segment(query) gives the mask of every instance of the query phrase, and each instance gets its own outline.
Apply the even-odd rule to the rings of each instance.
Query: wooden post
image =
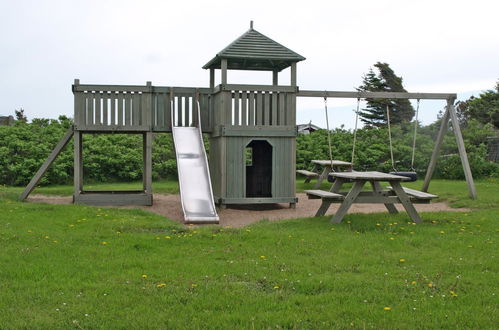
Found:
[[[152,132],[148,131],[150,132],[143,133],[143,188],[146,194],[152,194],[152,136]]]
[[[273,86],[277,86],[278,84],[278,72],[277,70],[273,70],[272,80],[272,84]]]
[[[454,99],[448,99],[448,109],[450,116],[458,148],[459,153],[465,176],[466,181],[468,186],[469,194],[472,199],[476,199],[477,197],[476,189],[474,183],[471,170],[467,156],[464,143],[461,132],[456,112],[454,106]]]
[[[215,87],[215,70],[214,68],[210,68],[210,88],[214,89],[213,88]]]
[[[40,180],[67,144],[73,135],[73,128],[71,127],[66,133],[62,139],[60,140],[47,159],[42,165],[39,169],[35,175],[31,180],[19,198],[19,202],[25,200],[39,182]]]
[[[291,86],[297,86],[297,67],[296,63],[292,63],[291,68]]]
[[[83,169],[82,146],[82,133],[79,131],[74,131],[74,197],[79,196],[83,189]]]
[[[222,59],[221,62],[221,84],[223,85],[227,84],[227,59]]]
[[[445,135],[447,131],[449,118],[449,110],[447,106],[445,112],[441,120],[441,125],[437,137],[436,143],[434,148],[432,154],[428,167],[422,189],[420,189],[424,192],[428,192],[429,185],[435,169],[437,160],[439,155],[441,146]]]

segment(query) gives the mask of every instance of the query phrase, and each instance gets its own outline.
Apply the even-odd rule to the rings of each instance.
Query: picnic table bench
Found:
[[[350,171],[352,167],[352,163],[339,160],[312,160],[311,162],[314,166],[312,171],[304,170],[297,170],[296,172],[305,176],[306,176],[304,183],[310,182],[312,178],[317,178],[317,181],[313,188],[319,188],[324,179],[326,179],[329,173],[334,169],[338,170],[347,167]]]
[[[327,211],[329,207],[332,203],[341,203],[336,213],[332,216],[331,221],[337,223],[341,222],[344,216],[353,203],[380,203],[384,204],[388,211],[393,214],[398,212],[393,204],[401,203],[412,220],[417,223],[423,222],[422,221],[413,204],[420,203],[428,203],[433,199],[439,196],[407,188],[401,186],[400,182],[408,179],[405,177],[373,171],[369,172],[353,172],[336,172],[329,174],[336,179],[329,192],[321,190],[304,190],[309,199],[321,199],[322,203],[315,215],[316,216],[323,216]],[[352,188],[347,192],[340,192],[341,187],[346,182],[354,182]],[[362,189],[367,182],[369,182],[373,191],[362,191]],[[387,190],[383,190],[380,183],[384,181],[390,184]]]

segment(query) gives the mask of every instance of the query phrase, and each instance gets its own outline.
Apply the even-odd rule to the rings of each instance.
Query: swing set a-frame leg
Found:
[[[467,155],[463,139],[454,105],[454,99],[447,100],[447,105],[438,134],[436,144],[431,157],[422,189],[422,191],[427,192],[429,187],[430,181],[433,175],[436,165],[437,160],[444,137],[447,131],[449,119],[451,120],[456,141],[468,188],[470,197],[473,199],[477,199],[477,193]]]
[[[68,130],[62,139],[58,143],[49,156],[39,169],[35,175],[31,180],[20,196],[18,201],[24,201],[32,191],[55,160],[60,153],[71,139],[74,133],[72,127],[68,129]]]

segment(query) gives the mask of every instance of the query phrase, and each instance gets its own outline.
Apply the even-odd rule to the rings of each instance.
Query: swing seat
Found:
[[[413,182],[417,180],[417,173],[413,171],[394,171],[392,172],[388,172],[390,173],[388,174],[401,176],[409,178],[409,180],[405,180],[405,182]]]

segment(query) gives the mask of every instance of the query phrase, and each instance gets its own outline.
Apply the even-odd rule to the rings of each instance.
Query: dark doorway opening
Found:
[[[255,140],[248,144],[245,150],[246,164],[246,197],[272,197],[272,146],[267,141]]]

